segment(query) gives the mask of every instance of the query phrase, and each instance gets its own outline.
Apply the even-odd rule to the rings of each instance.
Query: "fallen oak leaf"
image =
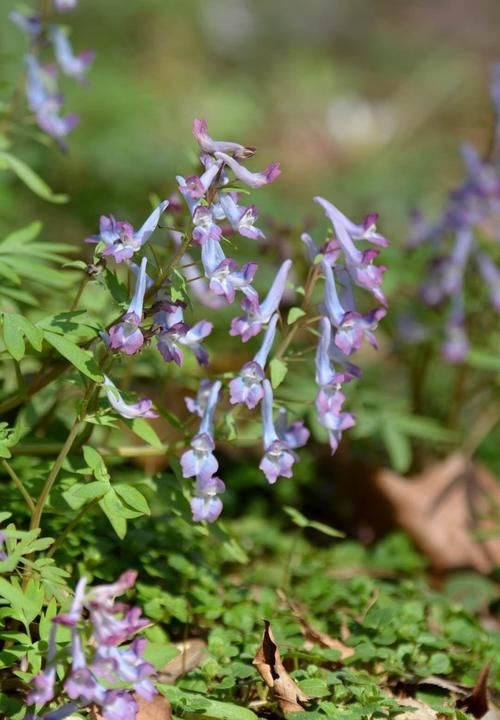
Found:
[[[200,666],[203,661],[207,658],[206,643],[202,640],[197,638],[193,638],[175,644],[175,647],[179,650],[179,654],[162,667],[158,674],[158,681],[167,684],[172,684],[181,676]]]
[[[375,478],[376,485],[392,506],[398,525],[407,531],[415,543],[427,556],[437,570],[447,570],[455,568],[472,567],[486,574],[500,563],[500,538],[493,536],[480,541],[473,536],[474,530],[486,535],[495,529],[494,507],[500,505],[500,486],[491,473],[482,466],[471,463],[467,457],[457,453],[432,466],[413,478],[405,478],[389,470],[380,471]]]
[[[265,628],[261,644],[258,649],[253,662],[257,670],[266,684],[272,691],[284,714],[289,713],[303,711],[305,705],[310,700],[309,696],[305,695],[287,672],[282,662],[279,650],[273,635],[270,622],[265,620]]]
[[[158,693],[153,699],[149,701],[134,693],[134,698],[138,707],[138,711],[136,716],[136,720],[171,720],[172,716],[171,705],[167,698]],[[91,711],[91,717],[95,720],[104,720],[102,715],[94,708]]]
[[[319,645],[322,647],[337,650],[340,654],[340,660],[344,660],[350,657],[355,653],[354,649],[345,645],[342,641],[332,637],[326,633],[313,626],[310,622],[302,606],[288,598],[281,590],[278,595],[286,602],[292,613],[299,623],[306,642],[309,646],[306,650],[315,645]]]

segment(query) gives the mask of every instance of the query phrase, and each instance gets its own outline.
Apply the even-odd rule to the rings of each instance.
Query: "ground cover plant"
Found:
[[[283,176],[279,161],[261,162],[255,146],[218,138],[211,120],[195,116],[191,128],[196,154],[152,192],[145,192],[140,220],[117,212],[105,197],[91,229],[75,245],[31,216],[7,230],[0,243],[3,394],[0,398],[0,713],[9,718],[164,718],[393,717],[409,712],[482,717],[491,706],[487,688],[498,689],[498,605],[495,567],[498,563],[498,487],[474,459],[493,436],[498,420],[498,361],[494,349],[498,304],[498,116],[487,155],[466,148],[467,175],[435,226],[414,215],[407,247],[396,246],[377,230],[378,215],[372,211],[354,222],[324,193],[311,197],[309,216],[292,231],[280,229],[280,218],[259,217],[259,201]],[[56,0],[12,8],[8,20],[25,45],[15,83],[7,83],[0,111],[0,168],[5,187],[57,208],[69,201],[62,188],[52,187],[25,160],[21,136],[72,163],[71,142],[82,119],[67,109],[63,93],[92,93],[92,76],[107,59],[90,50],[78,51],[77,0]],[[389,535],[369,550],[344,536],[362,532],[348,504],[364,505],[338,483],[336,510],[318,506],[332,499],[329,472],[344,463],[342,473],[368,492],[369,476],[424,554],[402,533]],[[445,507],[437,525],[453,558],[438,557],[432,514]],[[469,566],[489,577],[463,573],[447,579],[432,572]],[[427,489],[435,461],[447,462],[452,469]],[[491,95],[496,112],[500,101],[495,67]],[[361,458],[372,469],[365,477],[354,469]],[[421,472],[419,484],[394,473]],[[465,498],[457,513],[448,498]],[[393,475],[377,470],[389,461]]]

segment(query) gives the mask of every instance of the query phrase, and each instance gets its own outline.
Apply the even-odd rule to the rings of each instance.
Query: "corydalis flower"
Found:
[[[196,397],[197,398],[187,397],[184,399],[188,410],[192,413],[197,415],[202,418],[206,409],[214,381],[207,379],[201,379]]]
[[[291,260],[286,260],[281,266],[265,299],[259,304],[248,299],[244,298],[241,305],[242,309],[246,311],[246,315],[240,317],[234,318],[231,324],[230,335],[234,336],[241,335],[243,343],[247,341],[261,331],[263,325],[266,325],[278,308],[285,289],[287,277],[292,264]]]
[[[113,382],[105,375],[103,386],[105,389],[108,400],[113,409],[123,417],[128,419],[141,418],[157,418],[158,414],[153,408],[153,402],[149,399],[143,399],[135,403],[127,403],[122,397]]]
[[[232,229],[233,230],[243,236],[254,240],[265,237],[261,230],[253,225],[258,217],[257,208],[253,205],[246,207],[239,206],[235,200],[232,193],[224,192],[219,194],[219,202],[222,210]]]
[[[144,337],[140,327],[143,317],[143,306],[146,289],[146,272],[147,258],[143,258],[141,262],[140,271],[137,277],[135,291],[127,312],[124,317],[123,322],[113,326],[109,329],[108,343],[111,349],[120,351],[128,355],[134,354],[141,348],[144,343]]]
[[[159,204],[146,220],[139,230],[134,231],[132,225],[125,221],[116,221],[113,216],[100,216],[99,234],[87,238],[86,243],[104,243],[103,257],[113,257],[117,263],[128,261],[148,240],[157,227],[162,214],[168,206],[168,201],[164,200]]]
[[[254,147],[244,146],[238,143],[223,141],[214,141],[208,134],[208,126],[206,120],[202,119],[195,119],[193,125],[193,134],[200,147],[205,153],[212,154],[219,152],[230,153],[235,157],[241,159],[246,159],[250,157],[254,154],[256,149]]]
[[[486,284],[490,297],[491,302],[496,311],[500,311],[500,270],[486,253],[478,252],[476,256],[476,261],[480,272],[483,279]]]
[[[223,152],[216,152],[215,157],[220,160],[223,160],[228,167],[232,170],[236,178],[248,186],[254,188],[258,188],[270,183],[277,179],[281,174],[280,166],[278,162],[271,163],[263,172],[252,172],[238,162],[232,157]]]
[[[265,475],[270,484],[274,484],[280,476],[291,478],[293,474],[292,468],[297,458],[294,452],[285,440],[279,438],[273,419],[273,394],[271,384],[266,378],[263,382],[262,418],[263,432],[263,444],[265,453],[259,465],[259,467]]]
[[[230,395],[230,401],[232,404],[243,403],[250,409],[254,409],[263,397],[264,393],[262,385],[265,376],[264,372],[268,356],[274,341],[279,316],[275,313],[271,319],[266,331],[261,347],[252,360],[244,364],[239,375],[231,381],[229,385]]]
[[[224,296],[229,304],[234,301],[236,290],[240,290],[252,303],[258,302],[258,294],[251,285],[257,269],[257,264],[253,262],[246,263],[240,270],[235,261],[225,256],[218,239],[208,236],[202,246],[201,257],[205,275],[209,281],[209,289],[216,294]]]
[[[353,310],[346,311],[341,304],[337,293],[333,271],[329,263],[323,260],[321,264],[325,277],[325,298],[324,303],[326,312],[332,325],[336,330],[334,340],[335,345],[347,356],[359,349],[365,338],[376,350],[378,346],[374,333],[380,320],[385,316],[386,312],[385,308],[378,308],[364,316]]]
[[[53,26],[50,30],[50,36],[53,44],[56,59],[64,74],[77,79],[82,82],[85,78],[87,72],[95,57],[95,52],[88,50],[83,52],[78,55],[75,55],[68,38],[66,30],[59,26]]]
[[[286,443],[289,447],[293,449],[305,446],[309,440],[310,434],[309,430],[306,428],[302,420],[298,420],[289,425],[288,422],[288,413],[286,408],[279,408],[278,417],[275,424],[276,431],[279,439]]]
[[[167,299],[159,302],[159,308],[154,317],[155,324],[158,331],[158,350],[166,362],[175,362],[178,366],[182,365],[184,357],[182,348],[187,347],[193,351],[199,364],[204,366],[208,365],[208,353],[201,343],[212,332],[213,324],[202,319],[192,327],[184,322],[183,304],[179,302],[173,303]]]
[[[362,251],[357,248],[350,233],[355,226],[349,221],[328,201],[320,197],[315,197],[314,200],[323,207],[335,230],[336,239],[340,245],[345,257],[346,268],[354,283],[360,287],[369,290],[378,301],[386,306],[386,300],[381,288],[383,274],[386,267],[373,265],[373,261],[378,255],[378,250],[372,249]],[[379,237],[372,231],[371,236]]]
[[[41,17],[37,14],[32,14],[28,15],[13,10],[9,15],[9,19],[25,32],[35,38],[39,35],[42,29],[42,24]]]
[[[203,482],[207,481],[214,475],[218,468],[218,463],[213,453],[215,447],[215,443],[213,438],[214,424],[214,415],[221,388],[221,382],[217,381],[212,385],[197,435],[191,440],[191,449],[185,452],[181,458],[181,464],[183,473],[183,477],[187,478],[195,476]]]
[[[72,10],[76,8],[79,0],[54,0],[54,4],[57,10],[61,12],[64,12]]]

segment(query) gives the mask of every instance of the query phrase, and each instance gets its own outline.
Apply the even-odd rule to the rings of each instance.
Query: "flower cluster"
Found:
[[[94,52],[89,50],[76,55],[71,45],[66,28],[60,25],[47,22],[41,14],[30,14],[14,11],[10,15],[11,20],[24,31],[28,39],[29,49],[25,57],[26,73],[26,94],[28,105],[41,129],[56,140],[62,149],[66,148],[65,138],[79,122],[78,116],[74,114],[62,115],[64,99],[60,91],[57,76],[59,70],[65,75],[75,79],[82,83],[86,81],[86,74],[94,58]],[[74,9],[77,4],[76,0],[56,0],[54,5],[56,10],[64,12]],[[41,58],[46,46],[51,46],[56,64],[43,62]]]
[[[56,652],[56,634],[58,626],[68,627],[71,633],[70,654],[70,666],[64,674],[62,688],[71,701],[55,712],[35,716],[41,720],[53,717],[63,718],[88,705],[95,705],[99,708],[104,720],[135,720],[138,708],[133,692],[149,701],[157,694],[151,680],[154,669],[143,657],[147,641],[143,638],[131,638],[150,623],[141,616],[140,609],[116,602],[116,598],[134,586],[137,574],[133,571],[126,571],[114,583],[87,588],[87,580],[83,577],[78,583],[69,612],[53,617],[46,665],[45,669],[35,677],[32,689],[27,699],[29,705],[43,706],[57,698],[60,692],[56,671],[60,660]]]
[[[99,233],[86,240],[95,245],[94,264],[128,268],[134,277],[134,292],[123,314],[100,334],[111,354],[133,356],[153,341],[163,360],[183,366],[185,350],[191,350],[200,366],[207,367],[210,359],[203,342],[212,333],[213,323],[204,318],[192,324],[186,323],[185,312],[192,308],[191,295],[208,309],[234,304],[238,295],[241,309],[232,319],[228,333],[246,343],[264,331],[260,347],[228,382],[229,404],[254,410],[262,402],[262,430],[263,456],[259,466],[270,484],[280,477],[291,477],[297,449],[308,441],[309,431],[300,419],[288,425],[286,408],[278,402],[279,414],[275,421],[273,388],[266,374],[278,331],[283,334],[276,353],[278,361],[289,344],[290,327],[281,319],[280,308],[292,270],[292,259],[283,260],[266,294],[261,297],[254,284],[258,268],[254,260],[239,266],[235,259],[226,255],[227,238],[236,235],[252,241],[265,236],[254,224],[258,214],[254,205],[242,206],[238,183],[254,190],[274,181],[281,173],[277,162],[260,172],[249,171],[245,163],[255,154],[255,148],[234,142],[212,139],[205,120],[194,120],[193,133],[200,147],[200,175],[177,176],[178,189],[185,202],[189,229],[182,231],[174,224],[183,207],[177,194],[159,204],[137,232],[130,223],[107,215],[100,218]],[[375,263],[379,250],[373,246],[385,247],[388,241],[375,230],[376,215],[369,215],[360,226],[352,222],[327,200],[316,198],[329,219],[335,233],[319,251],[310,235],[301,236],[307,250],[308,268],[304,305],[311,304],[315,283],[324,276],[323,300],[320,307],[319,340],[316,354],[317,412],[320,423],[328,430],[332,452],[336,451],[342,431],[354,425],[354,415],[343,411],[343,384],[360,375],[360,370],[349,359],[366,340],[376,348],[375,329],[387,310],[382,285],[384,267]],[[221,513],[224,484],[218,475],[219,463],[215,456],[216,408],[223,400],[223,379],[202,379],[196,398],[186,398],[187,408],[201,419],[199,430],[180,459],[184,478],[194,478],[195,490],[191,505],[194,520],[215,521]],[[156,267],[159,260],[149,241],[167,209],[173,256],[166,268],[159,267],[155,279],[148,276],[150,250]],[[155,417],[151,399],[127,404],[108,376],[103,385],[111,407],[124,418]],[[356,287],[368,291],[379,305],[364,315],[356,309],[354,297]],[[298,330],[308,331],[316,321],[302,309]],[[170,270],[175,266],[175,277],[184,283],[183,293],[177,293]]]
[[[465,179],[456,189],[451,191],[446,205],[438,221],[434,224],[428,223],[418,211],[413,214],[409,242],[411,249],[426,242],[432,250],[425,281],[420,290],[421,300],[430,307],[447,307],[447,315],[443,332],[442,353],[449,362],[458,363],[464,361],[469,348],[466,311],[466,278],[478,274],[489,296],[490,303],[494,311],[500,311],[500,269],[493,258],[500,237],[498,220],[500,216],[500,168],[497,158],[483,159],[472,145],[466,144],[461,149],[467,173]],[[500,115],[500,65],[494,67],[491,88],[491,96],[497,117],[493,147],[498,147],[499,140],[498,119]]]

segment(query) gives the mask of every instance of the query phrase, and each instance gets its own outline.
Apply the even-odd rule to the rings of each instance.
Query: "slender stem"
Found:
[[[131,445],[130,446],[106,447],[97,447],[96,450],[101,456],[129,458],[130,457],[153,457],[163,455],[170,450],[170,445],[164,445],[160,448],[138,445],[139,446]],[[62,447],[60,443],[35,443],[31,444],[19,445],[12,449],[13,455],[18,456],[25,456],[38,455],[45,456],[56,455],[61,451]]]
[[[15,472],[6,459],[2,459],[0,464],[6,472],[10,477],[25,500],[28,507],[32,513],[35,511],[35,505],[33,500],[28,492],[25,487],[22,481]]]
[[[281,359],[294,338],[299,329],[300,329],[310,321],[305,315],[296,321],[291,327],[289,326],[275,354],[275,358]],[[310,269],[304,291],[304,299],[302,305],[302,310],[307,311],[316,282],[319,276],[320,269],[317,265]]]
[[[97,505],[101,498],[95,498],[89,503],[83,506],[74,518],[66,526],[59,534],[57,538],[50,548],[47,553],[47,557],[52,557],[55,552],[61,545],[68,535],[79,523],[83,516]]]
[[[88,283],[90,279],[89,275],[86,272],[82,277],[80,281],[79,287],[76,295],[70,307],[70,311],[74,311],[78,306],[79,302]]]
[[[55,482],[66,458],[69,453],[81,427],[82,422],[85,416],[88,405],[96,387],[93,382],[88,388],[83,400],[80,412],[76,418],[64,443],[56,459],[35,506],[32,516],[30,525],[30,529],[35,529],[39,528],[46,501]]]
[[[489,404],[477,419],[473,428],[463,444],[463,450],[468,459],[472,457],[485,438],[495,427],[500,421],[500,403],[496,400]]]

